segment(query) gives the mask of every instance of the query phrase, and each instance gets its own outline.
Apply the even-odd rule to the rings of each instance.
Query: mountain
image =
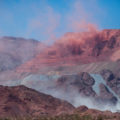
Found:
[[[5,72],[3,71],[11,70],[24,63],[34,57],[39,53],[40,53],[41,49],[45,46],[42,43],[36,40],[30,39],[19,38],[13,37],[1,37],[0,40],[0,72]]]
[[[46,119],[45,120],[68,120],[70,119],[75,120],[91,120],[95,119],[96,120],[100,120],[105,119],[103,120],[108,120],[108,118],[112,120],[119,120],[120,116],[118,112],[114,113],[113,113],[109,111],[101,111],[93,109],[89,109],[89,108],[85,106],[81,106],[77,108],[74,107],[69,103],[65,101],[52,97],[52,96],[41,93],[34,90],[26,87],[24,86],[16,86],[12,87],[4,86],[0,86],[0,97],[2,98],[0,102],[0,119],[3,120],[8,119],[6,120],[11,120],[15,119],[17,120],[21,119],[27,120],[27,119],[31,120],[35,119],[40,120]]]
[[[68,33],[66,34],[55,42],[51,47],[45,49],[42,53],[37,55],[36,57],[29,61],[24,64],[17,69],[18,72],[22,72],[35,73],[39,71],[42,71],[43,73],[43,69],[47,66],[47,68],[53,66],[58,66],[56,67],[65,66],[63,67],[67,66],[67,67],[76,65],[78,66],[86,64],[102,62],[103,62],[104,65],[104,62],[116,62],[120,58],[119,54],[120,48],[120,30],[105,30],[101,31],[91,32],[73,33]]]
[[[70,104],[67,102],[53,97],[49,95],[44,94],[36,91],[32,89],[28,88],[24,86],[9,87],[5,86],[0,86],[0,98],[3,98],[0,101],[0,117],[8,117],[25,116],[32,116],[49,115],[58,115],[64,113],[72,113],[72,112],[74,109],[74,107]]]
[[[44,93],[49,94],[60,99],[66,100],[73,105],[77,107],[81,105],[86,105],[91,108],[102,110],[110,110],[114,112],[119,111],[120,98],[119,100],[120,94],[120,81],[119,83],[120,75],[120,62],[119,58],[120,58],[119,54],[120,48],[120,30],[109,30],[105,29],[107,30],[76,33],[68,33],[63,36],[50,46],[41,47],[30,47],[27,48],[33,48],[39,52],[35,52],[35,56],[29,56],[30,52],[26,51],[27,46],[22,46],[23,42],[21,42],[21,46],[20,50],[18,50],[16,54],[13,51],[6,54],[2,52],[3,62],[8,64],[14,63],[12,68],[7,69],[0,73],[0,84],[3,85],[13,86],[20,85],[24,85]],[[11,49],[15,50],[16,46],[8,46],[7,51],[11,51]],[[21,50],[23,50],[24,55],[20,59],[17,55],[21,56],[22,54]],[[12,54],[15,58],[12,57],[12,60],[6,61],[5,58],[10,59]],[[23,41],[21,39],[17,40],[11,38],[11,41]],[[18,60],[23,60],[23,63],[19,62]],[[31,41],[30,44],[35,45]],[[27,60],[27,53],[29,57]],[[40,51],[39,48],[43,48]],[[26,58],[25,62],[23,58]],[[23,40],[24,41],[28,40]]]
[[[38,74],[31,74],[21,80],[20,84],[24,85],[42,92],[48,94],[49,94],[60,99],[63,99],[67,101],[73,105],[77,107],[84,105],[88,106],[89,108],[93,108],[101,110],[106,110],[108,109],[114,112],[119,110],[119,104],[120,100],[119,98],[119,94],[114,91],[115,90],[111,88],[111,85],[109,88],[108,82],[107,82],[103,79],[102,75],[98,74],[91,74],[84,72],[83,72],[76,74],[64,75],[60,75],[52,74],[54,75]]]

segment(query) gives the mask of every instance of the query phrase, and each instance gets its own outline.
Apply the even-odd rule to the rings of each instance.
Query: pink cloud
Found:
[[[87,31],[98,29],[98,25],[94,22],[94,19],[93,19],[91,14],[86,10],[86,6],[84,5],[82,1],[80,1],[76,0],[72,6],[71,5],[71,10],[69,14],[67,15],[66,20],[68,24],[67,26],[68,28],[69,29],[75,32]],[[96,9],[96,5],[97,7],[96,3],[94,3],[95,7],[93,6],[94,9]],[[89,1],[91,4],[91,6],[93,2]]]

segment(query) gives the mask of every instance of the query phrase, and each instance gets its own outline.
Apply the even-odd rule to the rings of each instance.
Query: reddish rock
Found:
[[[85,106],[81,106],[77,108],[74,110],[78,113],[86,112],[88,109],[89,108]]]
[[[25,116],[29,115],[33,116],[48,115],[56,115],[64,113],[73,113],[71,112],[75,109],[74,108],[72,105],[65,101],[52,97],[52,96],[41,93],[34,90],[26,87],[24,86],[8,87],[0,86],[0,98],[3,98],[0,101],[0,114],[1,118],[3,116]]]
[[[93,33],[89,32],[77,33],[70,33],[66,35],[65,35],[58,40],[51,46],[45,49],[42,53],[38,54],[35,58],[27,62],[21,66],[16,70],[19,73],[27,73],[25,72],[32,73],[30,72],[35,73],[43,70],[45,66],[57,66],[66,65],[70,66],[75,64],[76,65],[90,63],[104,61],[111,61],[119,59],[118,54],[116,55],[115,53],[118,51],[120,50],[119,45],[120,47],[120,30],[102,30],[104,31],[100,31]],[[115,57],[114,58],[114,53],[115,55]]]

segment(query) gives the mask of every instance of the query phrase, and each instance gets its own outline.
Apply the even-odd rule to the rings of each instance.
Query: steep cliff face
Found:
[[[55,42],[51,47],[47,48],[40,54],[39,54],[33,59],[27,62],[17,69],[18,72],[36,72],[41,70],[43,65],[48,67],[52,65],[53,66],[68,65],[66,66],[77,65],[86,64],[90,63],[107,61],[107,62],[119,60],[120,42],[120,30],[102,30],[104,31],[100,31],[93,33],[89,32],[77,33],[70,33],[65,35]]]
[[[120,56],[119,54],[120,52],[120,30],[105,30],[101,31],[88,32],[74,33],[68,33],[59,39],[52,45],[48,47],[46,47],[41,43],[35,40],[27,40],[23,38],[8,37],[4,37],[0,38],[0,72],[13,69],[19,66],[17,70],[19,72],[35,72],[42,71],[43,67],[47,66],[47,67],[52,65],[56,66],[63,65],[71,66],[72,65],[78,65],[82,64],[98,62],[103,61],[114,61],[119,60]],[[43,50],[41,53],[41,49]],[[21,66],[19,65],[24,64]]]

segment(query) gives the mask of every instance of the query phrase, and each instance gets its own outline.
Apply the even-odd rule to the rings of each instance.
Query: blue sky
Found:
[[[120,0],[0,0],[0,36],[12,36],[19,37],[32,38],[43,41],[46,40],[55,39],[55,38],[60,36],[67,32],[77,32],[81,31],[81,28],[77,26],[81,26],[84,27],[83,24],[92,24],[98,28],[99,29],[120,29]]]

